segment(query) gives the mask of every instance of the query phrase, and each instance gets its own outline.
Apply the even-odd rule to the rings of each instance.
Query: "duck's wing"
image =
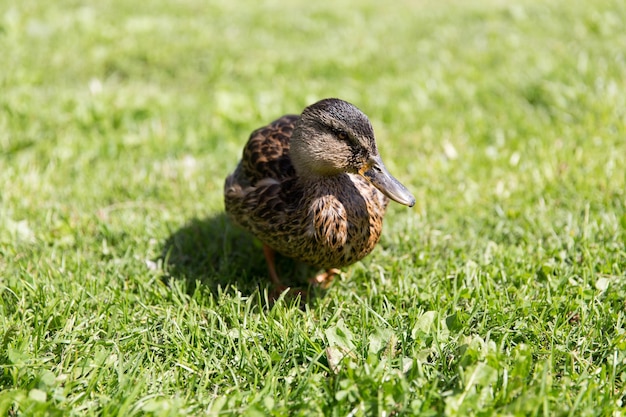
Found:
[[[226,210],[233,220],[256,235],[267,233],[269,229],[280,229],[284,224],[292,207],[298,204],[302,196],[302,190],[297,185],[296,174],[289,156],[289,144],[294,125],[300,116],[287,115],[253,132],[244,148],[242,158],[234,173],[226,179],[224,191]]]
[[[299,117],[295,115],[286,115],[263,127],[253,131],[243,151],[241,163],[242,174],[253,187],[257,182],[269,179],[273,179],[281,182],[295,177],[295,172],[289,156],[290,140],[294,126]]]

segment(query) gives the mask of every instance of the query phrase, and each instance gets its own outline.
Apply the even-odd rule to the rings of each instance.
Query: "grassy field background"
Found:
[[[198,1],[25,1],[0,3],[0,416],[235,415],[625,415],[626,402],[626,4],[621,1],[372,1]],[[294,113],[323,97],[339,97],[354,103],[370,116],[387,166],[418,198],[414,209],[391,205],[380,246],[368,258],[344,270],[341,278],[301,307],[287,297],[268,307],[268,279],[260,246],[224,220],[222,181],[234,168],[250,131],[285,113]]]

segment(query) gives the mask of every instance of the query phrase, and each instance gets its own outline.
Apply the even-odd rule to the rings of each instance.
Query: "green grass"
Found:
[[[626,6],[619,0],[555,1],[378,1],[288,2],[121,1],[97,2],[26,0],[0,3],[0,416],[218,415],[571,415],[626,415]],[[418,197],[416,208],[391,206],[380,245],[368,258],[344,270],[341,278],[302,307],[289,296],[268,307],[269,282],[259,244],[230,225],[223,216],[222,183],[234,168],[249,131],[285,113],[294,113],[318,99],[334,95],[353,102],[371,117],[386,164]],[[282,271],[293,271],[293,265],[283,260]]]

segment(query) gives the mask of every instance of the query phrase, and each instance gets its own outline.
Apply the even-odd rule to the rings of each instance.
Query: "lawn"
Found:
[[[489,415],[626,416],[626,3],[618,0],[530,0],[316,1],[104,1],[100,2],[26,0],[0,3],[0,416],[351,415]],[[269,282],[260,244],[236,228],[223,216],[222,181],[234,168],[250,131],[286,113],[295,113],[324,96],[350,100],[370,116],[386,166],[418,199],[413,209],[391,204],[380,244],[370,256],[346,269],[328,290],[314,289],[303,303],[287,294],[271,304]],[[282,258],[279,270],[293,282],[309,271]]]

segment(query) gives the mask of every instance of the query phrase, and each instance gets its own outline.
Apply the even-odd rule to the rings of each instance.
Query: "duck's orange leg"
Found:
[[[272,301],[276,301],[283,292],[289,288],[281,282],[276,270],[275,263],[275,251],[270,247],[264,244],[263,247],[264,255],[266,259],[268,267],[268,271],[272,282],[274,286],[274,290],[270,292],[270,297]],[[306,291],[300,290],[296,290],[289,293],[295,296],[300,295],[302,300],[306,297]]]
[[[274,285],[278,288],[284,289],[284,287],[280,280],[276,271],[275,262],[275,251],[267,245],[263,244],[263,251],[267,262],[270,278]]]

